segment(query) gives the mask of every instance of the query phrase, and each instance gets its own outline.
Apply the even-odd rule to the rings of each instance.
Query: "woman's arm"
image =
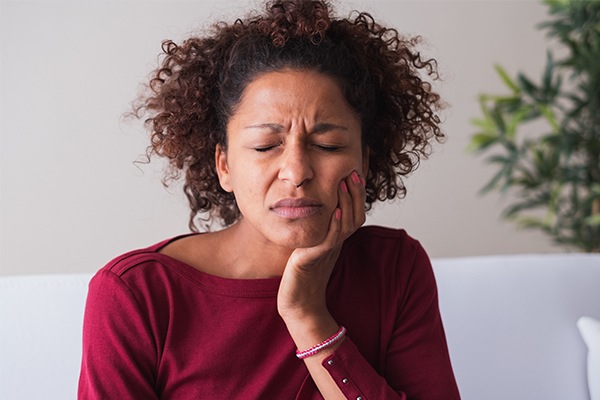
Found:
[[[153,387],[154,375],[152,367],[156,365],[156,351],[147,351],[156,348],[148,324],[142,317],[138,304],[126,285],[121,281],[119,277],[105,267],[94,277],[90,283],[84,318],[82,363],[78,391],[78,400],[93,400],[121,398],[147,400],[158,399]]]
[[[278,310],[299,350],[305,350],[331,337],[340,327],[327,309],[326,300],[326,291],[329,280],[341,249],[343,241],[359,228],[366,220],[364,208],[366,194],[363,179],[354,172],[340,183],[338,191],[338,206],[331,218],[329,229],[325,239],[320,245],[310,248],[296,249],[289,259],[284,272],[278,295]],[[303,360],[306,365],[315,383],[326,400],[346,398],[328,371],[322,367],[322,362],[343,342],[341,341]]]

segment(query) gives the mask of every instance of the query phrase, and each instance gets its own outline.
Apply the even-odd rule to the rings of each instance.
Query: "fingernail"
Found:
[[[351,175],[351,177],[352,181],[356,184],[360,183],[360,178],[357,173],[356,171],[353,171]]]
[[[341,218],[341,211],[338,207],[335,211],[335,215],[337,220],[340,220]]]
[[[341,181],[340,186],[343,192],[348,192],[348,188],[345,182],[343,181]]]

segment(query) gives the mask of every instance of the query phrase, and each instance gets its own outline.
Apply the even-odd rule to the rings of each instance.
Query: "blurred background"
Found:
[[[162,39],[178,41],[218,20],[231,20],[246,10],[260,6],[260,1],[211,1],[0,1],[0,275],[95,271],[116,255],[187,231],[188,208],[179,187],[163,188],[161,161],[157,160],[148,165],[134,162],[143,158],[148,138],[140,123],[123,118],[150,71],[156,66]],[[512,75],[522,71],[535,78],[541,76],[548,46],[553,46],[536,25],[547,17],[545,5],[537,1],[374,1],[343,1],[335,2],[338,15],[347,16],[352,9],[371,12],[382,23],[410,35],[420,35],[425,39],[422,54],[438,59],[442,80],[436,87],[450,106],[443,115],[447,142],[435,146],[432,156],[407,180],[408,194],[405,199],[375,206],[366,223],[404,228],[423,243],[431,257],[564,252],[540,232],[519,230],[514,224],[501,219],[501,212],[510,200],[510,194],[478,194],[494,172],[481,158],[465,151],[475,130],[469,121],[480,116],[478,94],[507,91],[492,66],[498,62]]]

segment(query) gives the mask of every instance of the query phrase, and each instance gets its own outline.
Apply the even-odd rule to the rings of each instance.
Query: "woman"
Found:
[[[231,24],[219,23],[206,36],[190,38],[180,45],[164,42],[165,56],[139,109],[152,132],[151,151],[171,160],[171,177],[185,174],[185,191],[191,206],[190,226],[201,213],[222,221],[223,230],[185,235],[118,257],[98,272],[91,283],[85,315],[83,359],[79,391],[80,399],[439,399],[450,400],[459,398],[448,355],[431,267],[422,246],[403,231],[377,227],[363,227],[365,212],[375,201],[394,198],[405,193],[401,177],[414,170],[432,138],[442,138],[438,119],[439,97],[418,74],[423,70],[435,78],[435,60],[423,60],[413,47],[419,40],[402,38],[396,31],[381,27],[366,13],[351,19],[335,19],[325,1],[277,0],[267,4],[266,11]]]

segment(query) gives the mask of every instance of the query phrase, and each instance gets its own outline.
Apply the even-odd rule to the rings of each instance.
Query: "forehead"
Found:
[[[357,116],[355,111],[345,99],[340,85],[337,80],[327,75],[311,70],[285,70],[262,73],[246,86],[233,117],[256,117],[260,115],[266,117],[272,114],[284,113],[291,118],[299,117],[306,118],[324,118]]]

